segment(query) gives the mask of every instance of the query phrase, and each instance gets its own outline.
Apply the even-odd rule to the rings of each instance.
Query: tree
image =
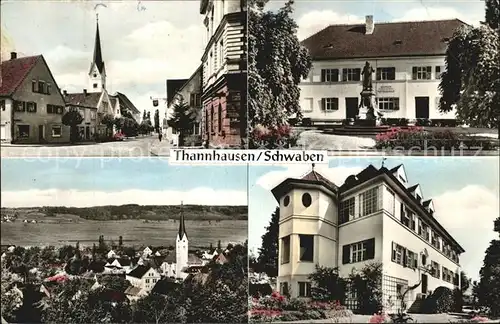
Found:
[[[483,265],[480,271],[480,280],[475,291],[477,295],[479,304],[482,306],[486,306],[490,308],[493,316],[500,316],[500,308],[496,307],[500,304],[500,240],[492,240],[485,254]],[[495,224],[500,221],[500,216],[495,220]],[[499,233],[500,233],[500,229],[496,229]]]
[[[463,271],[461,271],[460,274],[460,285],[461,283],[460,289],[462,293],[463,294],[467,292],[467,291],[471,285],[471,279],[467,277],[466,273]]]
[[[62,116],[62,123],[65,125],[70,127],[70,139],[71,143],[75,143],[78,139],[79,135],[78,130],[78,125],[82,123],[84,119],[82,115],[80,113],[77,108],[71,107],[70,107],[68,111]]]
[[[119,239],[119,244],[118,242],[119,246],[120,250],[123,246],[123,238],[120,234]]]
[[[147,111],[146,118],[147,120],[151,121],[150,111]]]
[[[446,54],[446,69],[442,75],[439,87],[442,92],[439,109],[443,112],[450,112],[456,105],[457,119],[474,127],[498,127],[500,120],[500,64],[500,32],[498,24],[499,16],[499,0],[486,0],[486,21],[481,26],[474,28],[469,26],[459,28],[448,43]]]
[[[278,253],[279,219],[279,208],[276,209],[271,216],[270,224],[266,227],[266,231],[264,235],[262,235],[262,244],[259,250],[259,254],[257,260],[260,269],[265,272],[268,276],[273,277],[277,277],[278,273]]]
[[[264,11],[264,7],[267,1],[254,0],[249,2],[248,43],[249,52],[248,57],[248,73],[249,97],[248,120],[252,121],[253,125],[261,125],[267,128],[275,128],[287,124],[288,120],[293,114],[297,114],[297,119],[301,118],[299,102],[300,91],[299,86],[301,79],[307,77],[312,65],[312,61],[306,48],[301,45],[297,36],[297,24],[292,17],[293,9],[293,1],[289,1],[278,12]]]
[[[141,323],[172,323],[179,322],[178,320],[177,307],[182,307],[182,305],[177,305],[170,297],[154,293],[151,293],[136,302],[134,316],[134,322]]]
[[[112,132],[114,124],[115,126],[115,121],[114,116],[110,114],[105,114],[107,115],[104,115],[101,121],[102,124],[106,126],[106,130],[107,134],[113,133]]]
[[[333,268],[316,265],[315,268],[315,272],[310,275],[309,278],[314,284],[311,292],[313,300],[326,301],[333,301],[337,300],[344,304],[346,296],[346,292],[347,284],[345,280],[339,276],[338,268]]]
[[[154,121],[154,128],[157,133],[161,132],[160,131],[160,122],[159,113],[159,109],[157,109],[155,110]]]
[[[184,138],[188,131],[192,129],[194,120],[190,112],[191,111],[187,103],[182,99],[175,104],[173,108],[173,112],[171,117],[168,121],[168,125],[173,128],[177,130],[179,134],[179,146],[184,146]]]
[[[109,289],[118,291],[123,292],[130,286],[130,282],[124,278],[119,276],[113,275],[102,275],[98,280],[100,284]]]
[[[123,131],[124,126],[125,122],[125,118],[123,117],[116,117],[114,120],[114,126],[115,126],[117,130]]]
[[[146,110],[144,110],[143,115],[142,121],[145,121],[147,118],[147,114]]]

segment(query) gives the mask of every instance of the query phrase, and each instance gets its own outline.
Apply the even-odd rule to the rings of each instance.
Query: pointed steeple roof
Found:
[[[185,223],[183,209],[183,202],[181,202],[181,212],[179,225],[179,229],[178,234],[180,239],[182,239],[184,235],[185,235],[187,239],[187,235],[185,227]]]
[[[96,29],[95,43],[94,47],[93,62],[97,67],[100,73],[102,74],[104,70],[104,62],[102,58],[102,54],[100,37],[99,28],[98,18],[97,16]]]

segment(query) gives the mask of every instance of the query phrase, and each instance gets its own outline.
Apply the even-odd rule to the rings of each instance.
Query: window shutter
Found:
[[[395,244],[396,243],[392,242],[392,256],[391,260],[394,262],[396,261],[396,257]]]
[[[350,263],[350,245],[344,245],[343,248],[342,262],[343,264],[347,264]]]
[[[406,248],[404,248],[403,251],[402,261],[403,263],[403,267],[407,267],[408,265],[408,252]]]
[[[403,222],[404,220],[404,205],[402,202],[400,205],[400,221]]]
[[[381,80],[381,73],[382,69],[381,68],[377,68],[376,73],[376,78],[377,80]]]
[[[342,81],[347,81],[347,69],[342,69]]]
[[[412,79],[415,80],[417,79],[417,67],[413,67],[412,70]]]
[[[374,259],[375,253],[375,240],[376,239],[372,238],[366,241],[366,259],[364,260],[369,260]]]
[[[414,262],[413,266],[416,270],[418,267],[418,256],[417,253],[414,257],[413,263]]]
[[[321,71],[321,82],[325,82],[326,80],[326,71],[327,70],[323,69]]]
[[[321,101],[321,109],[324,110],[326,109],[326,98],[322,98]]]

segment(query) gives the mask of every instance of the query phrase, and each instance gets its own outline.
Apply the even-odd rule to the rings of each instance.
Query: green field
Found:
[[[1,224],[1,245],[11,245],[31,246],[38,245],[53,245],[58,246],[66,244],[73,244],[79,241],[81,246],[91,245],[98,242],[98,237],[103,234],[106,241],[118,242],[118,236],[123,236],[124,245],[143,246],[143,245],[164,246],[175,245],[175,241],[179,223],[172,221],[150,221],[146,223],[140,220],[100,221],[79,220],[74,219],[73,222],[62,222],[24,223],[20,221]],[[186,221],[186,230],[191,248],[208,246],[212,243],[215,247],[219,239],[223,245],[229,243],[244,242],[248,236],[248,220],[241,220],[201,221]],[[57,217],[60,219],[65,217]]]

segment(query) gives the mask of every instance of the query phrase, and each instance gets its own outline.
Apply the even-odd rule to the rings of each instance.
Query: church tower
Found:
[[[93,60],[90,67],[89,76],[89,87],[88,92],[100,92],[106,88],[106,77],[105,64],[102,57],[101,43],[100,38],[98,19],[97,15],[96,32],[94,48]]]
[[[176,244],[176,277],[184,279],[188,275],[181,270],[188,265],[188,239],[185,227],[185,223],[183,209],[183,204],[181,201],[181,212],[179,226],[179,230],[177,235]]]

